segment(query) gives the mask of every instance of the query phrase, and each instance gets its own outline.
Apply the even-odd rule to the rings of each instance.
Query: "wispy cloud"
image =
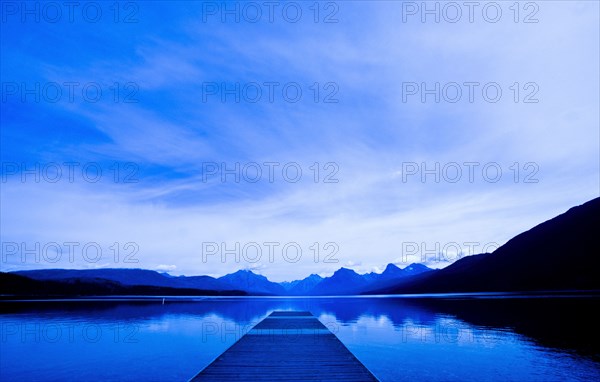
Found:
[[[598,67],[598,3],[544,3],[539,24],[491,23],[402,23],[399,2],[349,2],[340,5],[340,23],[326,25],[313,23],[203,24],[196,9],[171,9],[169,27],[157,27],[150,22],[161,15],[152,5],[144,9],[147,17],[124,33],[113,51],[97,50],[100,44],[110,44],[116,32],[98,36],[89,25],[60,26],[64,33],[49,33],[45,28],[10,25],[8,55],[3,54],[2,80],[99,83],[108,96],[100,102],[21,103],[12,98],[2,113],[3,162],[95,161],[108,170],[113,162],[134,162],[139,183],[90,182],[21,183],[16,175],[2,184],[2,242],[98,242],[108,257],[114,255],[110,246],[118,242],[122,261],[127,243],[139,245],[135,263],[116,262],[115,266],[136,266],[185,274],[224,274],[242,268],[255,269],[275,280],[299,278],[311,273],[328,274],[345,264],[366,272],[402,258],[406,243],[418,243],[420,254],[451,243],[502,243],[523,230],[598,195]],[[461,82],[500,83],[504,91],[502,102],[403,102],[403,82]],[[286,102],[278,92],[274,102],[221,102],[219,94],[204,102],[206,82],[231,85],[272,82],[300,84],[304,97],[297,103]],[[243,246],[249,243],[298,243],[303,251],[299,262],[286,261],[279,252],[272,262],[265,253],[259,262],[221,260],[217,254],[204,261],[202,254],[204,242]],[[230,166],[278,161],[276,181],[269,182],[266,171],[259,182],[221,180],[219,174],[206,179],[206,162]],[[406,162],[429,166],[458,163],[464,172],[460,182],[436,181],[431,175],[422,182],[419,173],[403,180]],[[534,81],[539,87],[538,104],[514,103],[510,86]],[[105,266],[82,260],[53,263],[22,262],[14,256],[1,268]],[[134,103],[113,102],[110,86],[134,83],[137,87]],[[285,180],[280,169],[287,163],[297,163],[304,172],[297,184]],[[80,59],[72,59],[73,43],[65,40],[71,34],[81,39],[94,35],[96,44],[80,47]],[[502,180],[494,184],[482,177],[481,168],[491,162],[503,169]],[[52,55],[36,55],[36,45],[61,46],[65,47]],[[328,82],[336,83],[335,103],[322,103]],[[478,162],[476,180],[468,182],[465,162]],[[323,183],[330,162],[336,165],[335,183]],[[423,260],[430,266],[445,266],[449,261]],[[523,182],[533,168],[537,183]],[[334,252],[335,262],[324,262],[324,257]],[[111,30],[112,25],[97,25],[98,30]],[[315,102],[314,83],[319,90],[319,102]],[[318,243],[319,255],[315,262],[314,243]],[[313,181],[317,162],[319,182]],[[13,52],[20,60],[6,59]]]

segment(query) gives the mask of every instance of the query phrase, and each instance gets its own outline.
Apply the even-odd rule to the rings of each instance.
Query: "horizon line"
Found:
[[[387,263],[384,269],[380,272],[371,271],[371,272],[360,273],[353,269],[346,266],[341,266],[330,275],[328,276],[323,276],[317,273],[312,273],[301,279],[288,280],[282,281],[271,281],[266,275],[259,273],[256,269],[246,268],[240,268],[232,272],[227,273],[220,276],[215,276],[208,274],[182,275],[174,275],[169,273],[169,271],[164,271],[153,269],[134,267],[118,267],[114,268],[108,267],[86,268],[47,268],[25,269],[18,269],[6,271],[0,269],[0,272],[7,273],[38,271],[50,271],[54,270],[67,271],[83,271],[106,270],[138,270],[154,272],[172,277],[196,277],[203,276],[210,277],[214,279],[218,279],[226,276],[240,272],[250,272],[258,276],[263,276],[270,282],[278,284],[284,283],[288,283],[296,281],[301,281],[313,275],[316,275],[322,278],[326,278],[330,277],[338,271],[342,269],[348,269],[362,276],[373,273],[381,275],[389,265],[393,265],[403,270],[413,265],[421,265],[426,267],[431,270],[437,270],[443,268],[432,268],[425,264],[416,262],[414,262],[402,267],[398,266],[398,263]],[[480,254],[474,254],[472,255],[465,255],[456,259],[453,263],[449,263],[448,266],[465,257],[478,255]]]

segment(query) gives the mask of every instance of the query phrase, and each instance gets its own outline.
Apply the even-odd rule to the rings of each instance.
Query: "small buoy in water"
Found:
[[[163,306],[165,302],[165,298],[163,298],[162,300],[162,304]]]

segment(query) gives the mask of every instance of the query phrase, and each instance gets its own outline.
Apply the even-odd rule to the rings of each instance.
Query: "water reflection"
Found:
[[[0,316],[2,353],[0,380],[45,380],[78,379],[131,380],[187,380],[273,310],[308,310],[318,317],[382,380],[540,380],[592,380],[600,378],[600,352],[597,340],[599,316],[594,308],[599,302],[597,298],[400,298],[358,297],[354,298],[212,298],[194,302],[167,300],[163,306],[162,301],[77,302],[1,303],[4,313]]]

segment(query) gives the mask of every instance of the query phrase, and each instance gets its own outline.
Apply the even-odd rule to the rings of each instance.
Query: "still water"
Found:
[[[71,380],[138,381],[186,381],[196,374],[258,322],[275,310],[309,310],[317,317],[382,381],[600,381],[600,316],[594,309],[600,301],[596,298],[492,296],[450,296],[430,298],[391,297],[309,298],[214,298],[180,299],[171,298],[146,301],[92,301],[17,303],[0,302],[0,381],[60,381]],[[295,338],[290,328],[290,342]]]

